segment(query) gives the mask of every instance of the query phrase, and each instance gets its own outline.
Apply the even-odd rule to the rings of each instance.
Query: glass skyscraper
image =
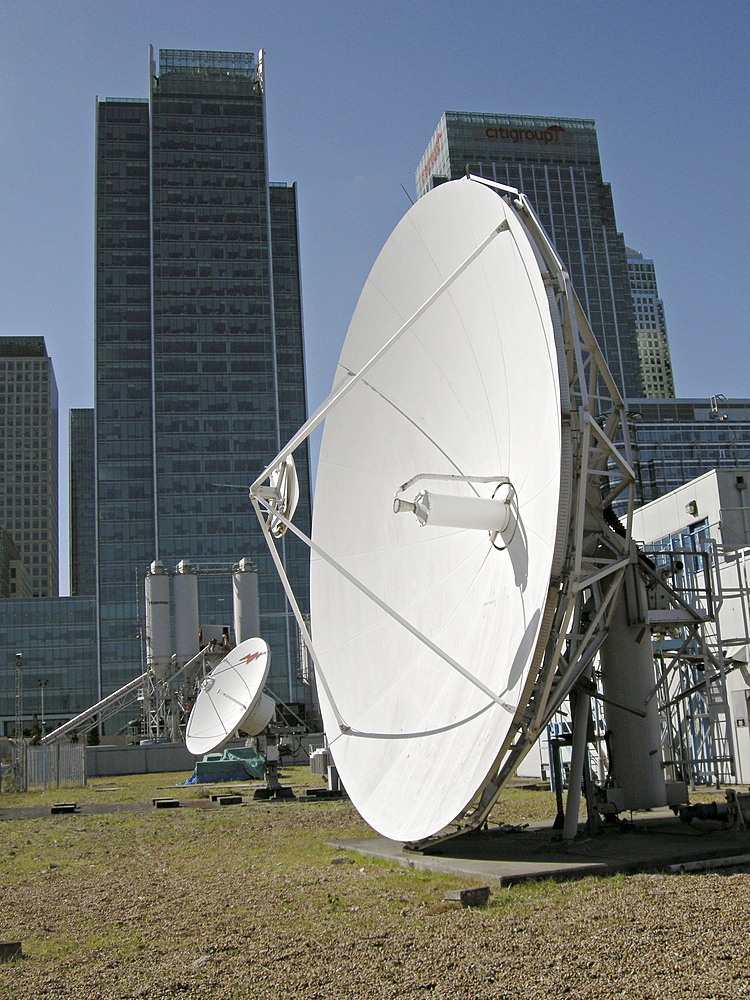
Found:
[[[262,632],[272,651],[270,686],[284,701],[303,702],[296,629],[244,488],[306,418],[296,199],[296,187],[268,182],[262,58],[249,53],[159,50],[158,61],[150,54],[149,99],[106,99],[98,102],[96,192],[96,403],[97,550],[101,687],[105,694],[141,671],[143,582],[147,566],[157,558],[168,568],[185,559],[201,568],[228,567],[248,555],[259,569]],[[232,624],[231,578],[199,574],[201,624]],[[308,553],[285,536],[280,545],[289,577],[306,611],[308,584]],[[301,496],[295,522],[310,532],[310,499],[307,451],[296,453]]]
[[[14,698],[16,653],[22,652],[23,730],[30,730],[33,715],[41,718],[43,686],[46,705],[46,731],[51,730],[86,709],[98,699],[98,685],[96,661],[96,607],[93,597],[16,598],[0,599],[0,735],[9,736],[14,728]]]
[[[94,410],[89,408],[78,408],[69,410],[69,514],[70,596],[95,596],[96,590],[95,527]]]
[[[593,120],[453,112],[445,111],[420,162],[416,174],[417,193],[420,197],[439,182],[472,173],[521,190],[527,195],[570,274],[574,286],[620,390],[626,396],[643,397],[634,315],[623,236],[618,234],[610,186],[603,181],[595,124]]]
[[[658,294],[654,261],[646,258],[638,251],[626,247],[629,277],[635,312],[638,348],[645,398],[669,398],[675,395],[674,379],[663,303]]]
[[[30,579],[32,597],[52,597],[58,594],[59,553],[58,478],[58,391],[51,360],[48,356],[43,336],[0,337],[0,521],[18,550],[22,565]]]

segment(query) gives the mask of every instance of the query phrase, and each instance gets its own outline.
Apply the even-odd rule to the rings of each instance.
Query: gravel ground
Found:
[[[0,996],[21,1000],[52,998],[194,998],[267,1000],[342,998],[435,998],[441,1000],[568,998],[602,1000],[610,998],[720,1000],[750,996],[750,874],[742,871],[694,875],[640,875],[495,889],[486,909],[462,909],[443,902],[444,892],[462,882],[338,853],[323,840],[368,832],[348,803],[323,803],[316,805],[266,805],[4,820],[0,825],[1,940],[23,942],[24,960],[0,965]]]

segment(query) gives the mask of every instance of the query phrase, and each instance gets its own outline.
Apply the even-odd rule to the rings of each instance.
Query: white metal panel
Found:
[[[199,651],[199,623],[198,576],[191,571],[190,564],[182,562],[178,566],[173,581],[175,632],[175,649],[177,661],[181,665],[193,658]]]
[[[249,638],[260,634],[259,597],[258,574],[251,562],[243,559],[238,568],[232,576],[235,642],[239,643]]]

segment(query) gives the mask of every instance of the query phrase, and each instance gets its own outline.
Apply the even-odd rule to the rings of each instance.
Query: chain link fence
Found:
[[[81,744],[52,744],[48,746],[29,746],[17,748],[19,759],[14,762],[15,787],[17,791],[24,791],[31,787],[39,787],[84,786],[86,782],[85,769],[85,746]]]

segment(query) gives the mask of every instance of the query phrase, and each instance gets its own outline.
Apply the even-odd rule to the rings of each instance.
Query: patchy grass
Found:
[[[214,785],[182,785],[191,775],[192,771],[186,771],[91,778],[84,787],[67,785],[59,788],[33,788],[23,793],[17,793],[10,788],[10,779],[6,776],[0,796],[0,807],[45,805],[60,801],[74,801],[78,803],[135,802],[148,802],[154,797],[177,797],[181,799],[207,798],[212,791],[232,787],[240,787],[246,790],[264,785],[264,781],[250,778],[240,784],[218,783]],[[291,785],[296,788],[321,787],[325,782],[320,776],[312,775],[308,766],[294,765],[282,770],[282,783]]]
[[[643,1000],[750,995],[750,947],[746,930],[750,877],[746,874],[683,876],[643,875],[566,883],[540,882],[493,890],[488,907],[472,910],[444,905],[445,890],[466,885],[466,880],[353,855],[327,846],[326,841],[372,833],[347,801],[251,803],[241,806],[0,820],[1,939],[23,941],[24,960],[0,966],[0,996],[54,1000],[76,996],[113,1000],[209,997],[213,1000],[350,998],[462,1000],[527,997],[619,1000],[624,993]],[[81,801],[150,801],[175,776],[149,775],[102,782],[118,792],[95,792],[100,780],[68,797]],[[555,807],[551,793],[509,788],[495,811],[500,822],[522,822],[552,818]],[[19,805],[53,801],[49,793],[28,792]],[[303,784],[306,769],[285,769],[286,783]],[[187,786],[184,796],[200,796],[205,790]]]

